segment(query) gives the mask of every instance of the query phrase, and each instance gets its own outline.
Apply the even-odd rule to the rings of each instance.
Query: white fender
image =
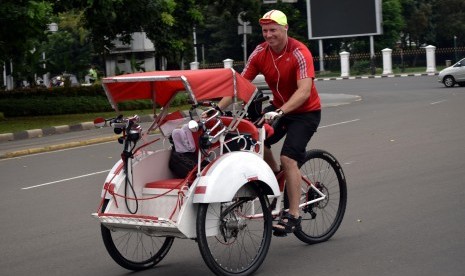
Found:
[[[245,184],[252,181],[261,181],[270,187],[272,192],[271,196],[279,196],[280,193],[278,184],[274,174],[268,165],[258,154],[250,152],[244,152],[238,151],[228,153],[221,156],[203,170],[201,176],[197,178],[194,193],[193,203],[201,203],[224,202],[230,201],[241,187]]]
[[[109,199],[113,196],[108,192],[107,193],[107,189],[111,189],[116,191],[119,188],[115,185],[120,185],[121,181],[121,177],[125,176],[124,175],[123,170],[123,163],[121,159],[112,167],[112,168],[108,174],[102,188],[101,197],[106,197],[104,198]]]

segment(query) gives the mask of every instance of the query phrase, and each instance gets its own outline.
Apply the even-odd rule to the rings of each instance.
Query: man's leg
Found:
[[[296,218],[300,217],[299,216],[299,209],[301,190],[300,184],[301,178],[301,174],[296,161],[286,156],[281,156],[281,163],[283,167],[285,173],[286,185],[286,190],[289,202],[289,213]]]
[[[266,147],[264,147],[264,159],[265,161],[270,167],[274,172],[278,172],[280,169],[279,165],[276,162],[273,156],[273,154],[270,148]]]

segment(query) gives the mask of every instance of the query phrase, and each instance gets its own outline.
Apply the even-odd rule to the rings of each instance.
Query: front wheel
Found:
[[[106,249],[114,261],[124,268],[135,271],[141,271],[153,267],[165,257],[173,244],[174,238],[172,237],[156,237],[148,235],[143,232],[119,229],[117,230],[112,230],[101,224],[101,234]],[[104,211],[109,201],[105,200],[102,210]]]
[[[443,82],[446,87],[453,87],[455,84],[455,79],[451,76],[446,76],[445,78],[444,76]]]
[[[300,214],[302,218],[301,228],[294,232],[297,238],[306,243],[313,244],[326,241],[334,235],[341,223],[345,212],[347,200],[347,193],[346,180],[342,169],[336,158],[326,151],[314,149],[306,152],[305,162],[300,167],[302,177],[301,186],[301,198],[300,203],[306,203],[322,196],[315,189],[326,196],[323,200],[307,205],[301,208]]]
[[[217,275],[249,275],[256,271],[263,262],[270,246],[272,231],[272,218],[266,197],[261,191],[259,187],[253,187],[253,191],[250,191],[246,194],[238,192],[230,202],[222,203],[218,203],[200,204],[198,211],[197,222],[197,236],[199,249],[202,257],[209,268]]]

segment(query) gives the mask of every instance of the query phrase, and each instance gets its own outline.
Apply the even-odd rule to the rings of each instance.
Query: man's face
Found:
[[[263,24],[262,26],[261,24],[262,30],[262,34],[265,40],[272,48],[286,43],[287,33],[286,27],[278,24]]]

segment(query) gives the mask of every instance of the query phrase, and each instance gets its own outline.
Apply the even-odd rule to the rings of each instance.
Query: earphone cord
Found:
[[[276,85],[276,90],[282,101],[284,104],[284,99],[279,90],[280,70],[279,72],[279,70],[275,62],[275,61],[279,59],[286,53],[288,45],[286,41],[286,46],[284,50],[283,54],[281,54],[278,58],[274,59],[273,55],[270,48],[268,48],[270,52],[271,57],[273,62],[273,64],[278,74],[278,77]]]

